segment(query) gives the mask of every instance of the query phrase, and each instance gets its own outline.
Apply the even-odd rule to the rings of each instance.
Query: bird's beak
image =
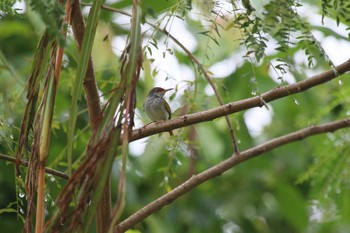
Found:
[[[165,88],[164,93],[169,91],[174,89],[172,88],[168,89],[166,89]]]

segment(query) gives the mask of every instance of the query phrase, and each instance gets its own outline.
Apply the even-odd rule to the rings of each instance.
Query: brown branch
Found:
[[[65,179],[69,179],[69,176],[66,174],[62,172],[52,169],[46,167],[45,170],[46,173],[59,177]],[[3,160],[11,162],[16,163],[16,158],[3,154],[0,154],[0,160]],[[21,159],[20,161],[19,159],[19,164],[23,166],[28,167],[28,161]]]
[[[85,90],[88,108],[90,122],[93,134],[97,131],[100,123],[102,119],[102,111],[100,103],[100,99],[98,93],[97,86],[93,64],[92,58],[90,57],[88,64],[87,70],[83,82]],[[108,225],[111,214],[111,196],[110,179],[107,179],[106,185],[97,209],[97,215],[96,213],[97,223],[97,229],[98,233],[104,232],[104,228]],[[85,32],[85,25],[80,6],[79,1],[74,1],[72,8],[72,27],[74,35],[77,45],[79,52],[81,49]]]
[[[350,127],[350,118],[345,119],[325,124],[313,126],[279,137],[242,152],[238,155],[233,154],[230,158],[225,160],[218,164],[198,174],[193,176],[189,179],[168,193],[155,200],[139,210],[116,226],[114,232],[119,233],[124,232],[150,215],[164,207],[204,182],[209,180],[215,177],[245,161],[261,155],[266,152],[284,145],[315,135],[328,132],[333,132],[339,129]]]
[[[90,57],[88,65],[86,74],[84,78],[84,86],[86,94],[88,108],[90,120],[91,127],[93,132],[96,132],[101,121],[102,117],[102,112],[100,104],[100,99],[98,93],[93,64],[92,58]],[[80,8],[79,1],[74,1],[72,8],[72,22],[71,22],[74,35],[77,45],[78,51],[80,52],[82,45],[85,32],[85,25],[81,10]]]
[[[244,99],[226,104],[222,106],[196,113],[185,115],[178,118],[171,119],[166,121],[149,124],[143,127],[133,130],[131,141],[137,140],[155,134],[168,131],[203,122],[208,121],[231,114],[256,107],[261,107],[270,102],[296,93],[300,93],[331,80],[350,70],[350,60],[347,61],[337,66],[333,69],[326,71],[306,79],[290,85],[277,87],[258,96]]]

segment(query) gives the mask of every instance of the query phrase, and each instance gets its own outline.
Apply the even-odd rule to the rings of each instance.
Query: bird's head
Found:
[[[155,87],[151,89],[148,95],[149,96],[154,96],[163,97],[166,92],[172,90],[173,88],[168,89],[164,89],[160,87]]]

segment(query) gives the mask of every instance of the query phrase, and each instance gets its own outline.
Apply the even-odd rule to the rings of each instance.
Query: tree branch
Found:
[[[66,174],[62,172],[52,169],[46,167],[45,170],[46,173],[59,177],[65,179],[69,179],[69,176]],[[0,159],[3,160],[8,161],[14,163],[16,163],[16,158],[3,154],[0,154]],[[28,161],[24,160],[20,159],[22,160],[19,160],[19,164],[24,166],[28,167]]]
[[[100,103],[100,99],[98,93],[97,82],[96,84],[95,74],[92,57],[90,57],[89,60],[87,70],[83,81],[89,113],[89,117],[92,130],[93,134],[97,131],[100,123],[102,119],[102,111]],[[104,228],[108,225],[111,214],[111,186],[109,178],[97,209],[97,227],[99,233],[104,232]],[[79,2],[81,1],[74,1],[73,5],[72,16],[72,27],[79,53],[83,43],[83,39],[85,32],[85,25]]]
[[[101,121],[102,117],[102,110],[100,104],[100,99],[98,93],[97,85],[95,77],[95,73],[92,58],[90,57],[85,77],[83,82],[85,90],[91,127],[93,132],[96,132]],[[79,1],[74,1],[72,8],[72,17],[71,15],[72,21],[71,23],[79,54],[81,49],[85,32],[85,24],[83,16],[80,7]]]
[[[326,71],[296,83],[285,86],[280,86],[273,89],[258,96],[253,97],[229,103],[222,106],[196,113],[186,115],[162,122],[153,123],[137,129],[133,130],[131,138],[131,142],[151,135],[163,132],[169,131],[202,122],[214,120],[214,119],[238,112],[255,107],[261,107],[267,103],[296,93],[300,93],[331,80],[350,70],[350,60],[347,61],[337,66],[333,69]]]
[[[242,152],[238,155],[233,154],[230,158],[225,160],[218,164],[198,174],[193,176],[189,179],[168,193],[167,193],[139,210],[117,225],[114,232],[119,233],[124,232],[147,217],[175,200],[201,184],[215,177],[245,161],[261,155],[266,152],[284,145],[315,135],[328,132],[333,132],[342,128],[350,127],[350,118],[345,119],[325,124],[313,126],[279,137]]]

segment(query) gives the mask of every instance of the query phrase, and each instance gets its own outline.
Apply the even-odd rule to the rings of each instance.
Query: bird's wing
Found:
[[[169,118],[168,119],[172,118],[171,117],[171,109],[168,103],[166,102],[168,101],[164,101],[164,104],[165,108],[169,115]]]

